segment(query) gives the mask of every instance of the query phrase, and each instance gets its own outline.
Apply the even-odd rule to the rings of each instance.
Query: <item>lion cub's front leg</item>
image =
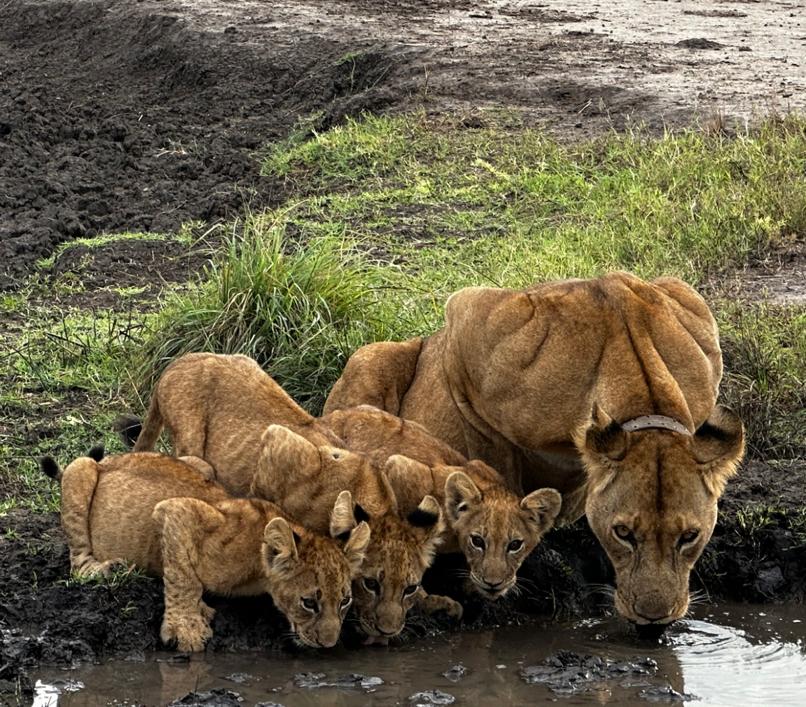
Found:
[[[427,613],[432,614],[443,611],[450,617],[456,620],[461,620],[463,613],[463,608],[461,604],[449,597],[441,595],[432,595],[425,592],[422,588],[417,600],[417,606]]]
[[[179,651],[201,652],[212,635],[210,624],[215,612],[201,600],[204,588],[198,576],[199,550],[202,546],[205,535],[223,522],[223,514],[208,504],[196,499],[178,498],[160,502],[155,508],[153,516],[161,532],[165,609],[160,635],[164,643],[176,642]]]

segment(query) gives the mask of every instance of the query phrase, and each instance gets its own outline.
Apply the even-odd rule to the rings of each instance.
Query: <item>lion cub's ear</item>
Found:
[[[322,463],[317,447],[301,436],[280,425],[270,425],[263,434],[261,442],[261,449],[256,472],[252,482],[251,491],[252,495],[269,500],[276,500],[276,491],[279,486],[294,482],[295,479],[302,479],[318,472]]]
[[[421,557],[425,566],[430,566],[437,548],[442,541],[445,528],[445,522],[441,507],[435,498],[430,495],[426,495],[414,511],[408,514],[406,520],[410,524],[425,531],[425,537],[421,552]]]
[[[331,537],[342,540],[347,540],[351,532],[357,525],[351,494],[349,490],[343,490],[338,496],[331,513],[330,518],[330,533]]]
[[[291,569],[298,560],[298,555],[296,543],[298,539],[288,522],[282,518],[273,518],[265,527],[263,541],[263,554],[267,567],[274,571],[286,571]]]
[[[520,505],[530,518],[537,525],[539,533],[544,533],[552,527],[561,509],[562,503],[562,497],[560,493],[554,489],[548,488],[544,488],[533,491],[523,498]]]
[[[736,473],[737,467],[744,454],[745,441],[744,428],[740,419],[731,411],[721,406],[716,406],[706,422],[695,432],[692,444],[692,450],[709,491],[715,495],[720,496],[728,479]]]
[[[450,474],[445,483],[445,507],[448,518],[455,523],[462,514],[482,501],[482,495],[480,490],[468,475],[461,471],[457,471]]]
[[[370,527],[366,522],[362,521],[350,532],[348,540],[344,547],[344,552],[350,568],[351,574],[353,578],[357,576],[360,570],[364,560],[371,535]]]

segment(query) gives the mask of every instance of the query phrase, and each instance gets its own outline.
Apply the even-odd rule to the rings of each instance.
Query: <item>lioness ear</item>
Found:
[[[348,540],[344,547],[344,552],[350,568],[352,577],[357,576],[364,560],[371,535],[370,527],[367,523],[362,521],[350,532]]]
[[[265,527],[263,541],[263,554],[267,567],[272,570],[286,570],[291,569],[298,559],[295,534],[287,521],[282,518],[273,518]]]
[[[275,500],[277,487],[297,479],[307,477],[319,471],[321,461],[317,447],[299,435],[280,425],[270,425],[263,434],[261,442],[261,449],[256,472],[252,482],[251,494],[268,500]]]
[[[554,489],[544,488],[532,492],[522,499],[521,503],[521,507],[530,516],[532,520],[538,527],[540,533],[544,533],[552,527],[561,509],[562,503],[562,497],[560,493]]]
[[[340,492],[334,505],[330,518],[330,533],[331,537],[342,540],[347,540],[351,531],[357,526],[352,500],[352,494],[347,490]]]
[[[403,455],[393,455],[387,459],[384,465],[383,472],[394,495],[398,508],[408,509],[415,505],[422,498],[424,493],[431,491],[431,472],[428,466]]]
[[[442,541],[445,528],[444,518],[439,504],[433,496],[426,495],[416,509],[409,514],[406,519],[410,524],[425,531],[425,539],[421,551],[421,557],[424,565],[429,567],[433,559],[436,549]]]
[[[445,483],[445,508],[448,518],[453,522],[457,521],[460,515],[468,510],[474,505],[479,503],[482,498],[482,494],[476,485],[468,475],[461,471],[456,471],[449,475]]]
[[[586,451],[591,455],[605,457],[613,461],[621,461],[625,456],[628,449],[628,441],[627,434],[622,428],[620,424],[612,420],[598,405],[594,405],[591,421],[585,433],[584,443]]]
[[[721,406],[716,406],[706,422],[695,432],[692,447],[694,458],[698,463],[706,485],[712,494],[720,496],[728,479],[736,473],[737,467],[743,456],[745,443],[744,428],[740,419],[731,411]]]

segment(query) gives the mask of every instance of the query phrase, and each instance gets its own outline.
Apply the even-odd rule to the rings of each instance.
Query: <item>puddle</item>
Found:
[[[143,662],[114,662],[67,671],[43,668],[32,676],[37,682],[35,707],[115,705],[163,705],[184,697],[180,704],[317,706],[321,705],[492,705],[554,702],[570,705],[609,704],[627,705],[674,704],[689,700],[695,705],[802,705],[806,681],[806,608],[796,605],[783,607],[735,605],[701,608],[693,618],[677,625],[657,643],[642,643],[617,619],[586,620],[568,624],[538,623],[533,625],[427,639],[409,646],[298,654],[214,654],[184,662],[172,660],[169,653],[152,654]]]

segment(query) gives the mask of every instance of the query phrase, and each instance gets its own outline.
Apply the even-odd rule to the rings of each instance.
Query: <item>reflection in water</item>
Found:
[[[524,705],[556,700],[565,705],[613,704],[646,706],[650,699],[667,701],[676,693],[691,695],[697,705],[803,705],[806,701],[806,657],[803,643],[806,633],[802,607],[720,607],[676,626],[655,645],[639,642],[629,628],[617,619],[587,620],[564,626],[550,623],[478,633],[463,633],[392,649],[374,648],[354,651],[308,652],[295,657],[278,654],[213,654],[183,663],[169,662],[167,652],[143,663],[118,662],[71,671],[41,671],[36,705],[41,707],[128,704],[163,705],[189,692],[221,688],[238,692],[245,705],[271,701],[290,707],[301,705],[356,705],[407,704],[414,693],[437,690],[455,697],[457,703],[477,705]],[[657,671],[629,671],[629,660],[650,658],[641,665],[657,665]],[[531,685],[524,679],[526,675],[551,677]],[[340,687],[300,687],[337,682]],[[360,681],[353,674],[375,679]],[[84,689],[67,691],[83,683]]]

